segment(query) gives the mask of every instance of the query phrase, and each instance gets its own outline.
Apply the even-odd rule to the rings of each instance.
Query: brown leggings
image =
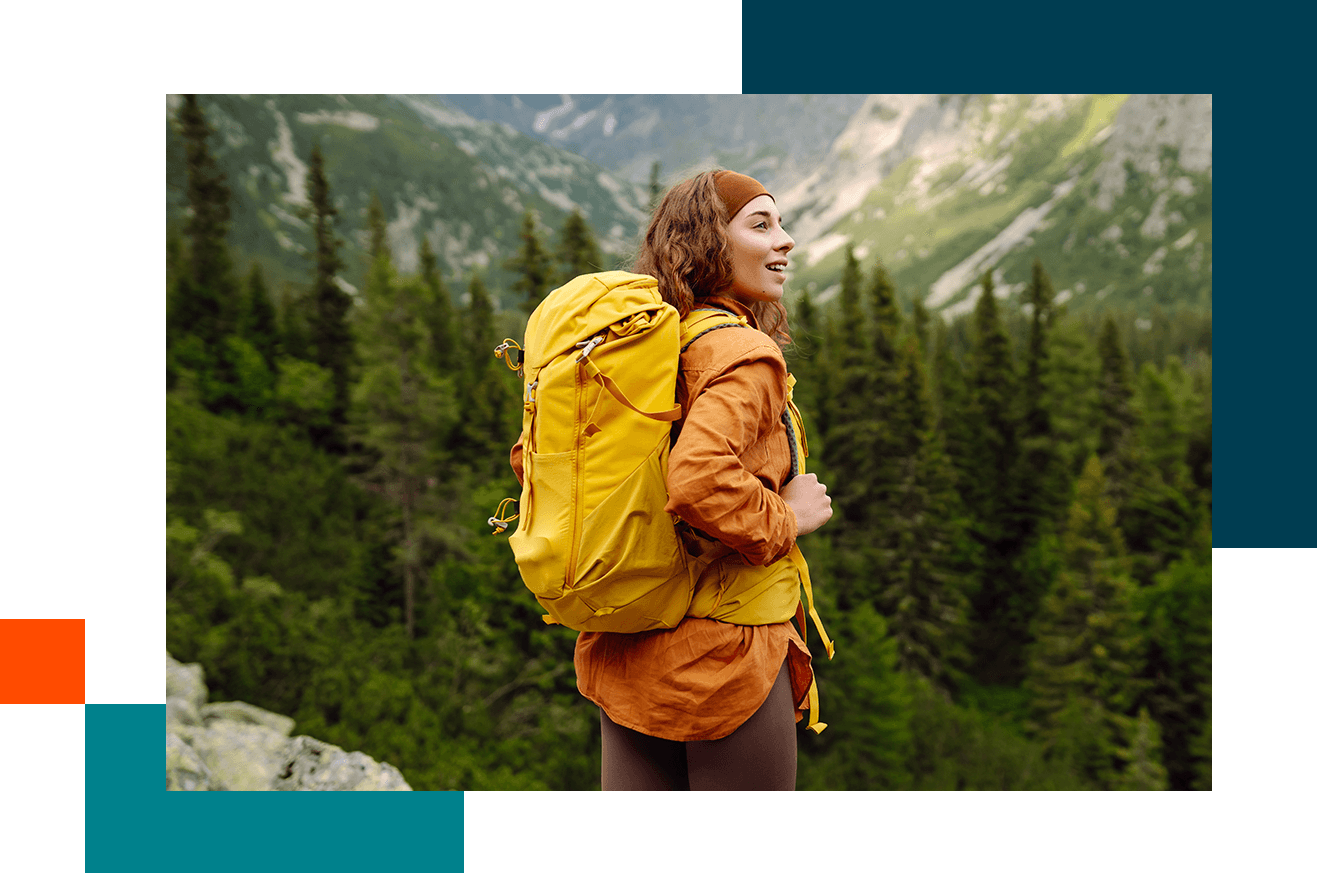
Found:
[[[785,661],[769,694],[759,709],[729,736],[716,740],[681,742],[652,737],[615,724],[601,711],[602,755],[601,788],[606,791],[623,790],[795,790],[797,760],[795,713],[787,665]]]

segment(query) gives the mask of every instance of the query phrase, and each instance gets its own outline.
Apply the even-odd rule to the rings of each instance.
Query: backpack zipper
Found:
[[[571,542],[564,580],[564,589],[570,589],[574,586],[576,565],[579,551],[580,529],[580,496],[584,474],[582,453],[583,447],[582,442],[585,399],[584,382],[584,368],[578,365],[574,369],[576,410],[574,430],[573,472],[570,497],[572,509],[571,530]]]

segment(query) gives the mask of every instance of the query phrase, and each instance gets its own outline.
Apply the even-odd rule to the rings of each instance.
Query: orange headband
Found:
[[[727,217],[729,221],[736,216],[746,203],[760,195],[772,196],[762,184],[751,177],[733,171],[723,170],[715,173],[713,177],[715,188],[727,211]]]

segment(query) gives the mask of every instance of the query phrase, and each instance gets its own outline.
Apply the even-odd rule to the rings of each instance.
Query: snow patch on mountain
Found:
[[[424,118],[441,127],[478,127],[489,122],[482,122],[464,113],[439,103],[427,100],[423,100],[409,95],[402,95],[396,98]]]
[[[811,243],[805,251],[805,265],[813,265],[840,248],[851,239],[848,235],[841,233],[832,233],[815,240]]]
[[[533,126],[536,132],[545,133],[556,119],[574,110],[575,104],[570,95],[562,95],[563,103],[556,107],[539,112],[536,116]]]
[[[265,104],[276,122],[277,138],[269,143],[271,159],[283,171],[287,181],[287,190],[283,196],[284,200],[295,205],[308,205],[307,187],[308,166],[298,158],[293,146],[292,132],[285,117],[277,108],[272,99]]]
[[[297,116],[298,121],[305,124],[332,124],[367,132],[376,130],[380,124],[379,118],[364,112],[356,111],[331,112],[322,110],[314,113],[300,112]]]

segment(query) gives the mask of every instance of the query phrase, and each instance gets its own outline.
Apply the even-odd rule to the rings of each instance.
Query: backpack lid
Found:
[[[525,358],[528,371],[538,371],[551,360],[574,350],[577,343],[597,334],[612,325],[642,313],[654,313],[668,306],[659,295],[656,280],[650,276],[620,271],[610,271],[579,276],[549,293],[532,314],[526,327]]]

